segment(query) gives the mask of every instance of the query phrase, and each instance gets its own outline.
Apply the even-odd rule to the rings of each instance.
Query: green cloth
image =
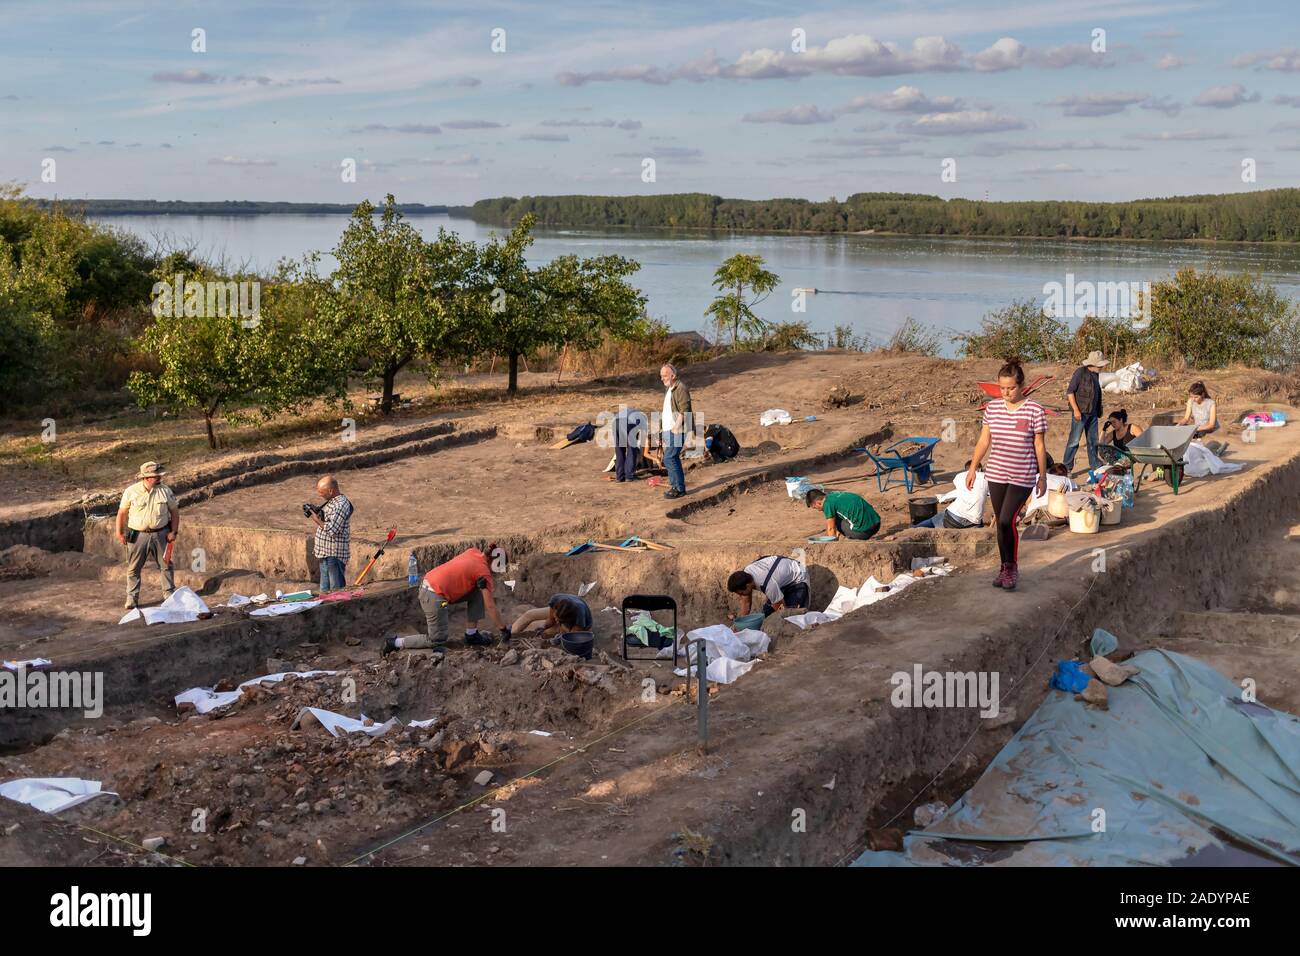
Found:
[[[826,518],[841,517],[847,524],[849,530],[863,532],[880,523],[880,517],[873,507],[860,496],[851,492],[835,491],[826,494],[823,507],[823,513]]]
[[[671,645],[676,636],[672,626],[659,623],[643,612],[628,625],[626,632],[628,637],[643,646],[665,647]],[[651,638],[652,634],[659,638],[652,645]]]

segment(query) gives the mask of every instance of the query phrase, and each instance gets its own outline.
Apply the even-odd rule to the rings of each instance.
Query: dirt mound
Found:
[[[54,553],[33,546],[18,544],[0,551],[0,580],[42,577],[54,574],[62,576],[95,579],[99,577],[101,569],[110,562],[97,556],[73,551]]]

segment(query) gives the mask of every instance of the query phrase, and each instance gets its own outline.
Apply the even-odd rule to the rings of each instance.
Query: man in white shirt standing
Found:
[[[783,556],[763,556],[728,578],[728,591],[739,596],[740,617],[751,613],[752,603],[757,594],[761,594],[764,599],[762,610],[765,616],[786,608],[808,608],[810,598],[807,571],[803,563]]]
[[[974,484],[969,490],[966,486],[965,475],[971,464],[968,460],[954,482],[954,489],[939,497],[939,503],[952,502],[946,510],[940,511],[932,517],[917,523],[914,527],[964,529],[982,526],[985,503],[988,497],[988,485],[982,468],[976,471]]]

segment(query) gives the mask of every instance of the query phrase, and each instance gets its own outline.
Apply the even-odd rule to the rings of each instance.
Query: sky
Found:
[[[1300,52],[1295,1],[1246,3],[1214,0],[798,3],[774,2],[363,2],[135,2],[131,0],[0,0],[0,182],[18,182],[34,197],[351,202],[392,193],[402,202],[461,204],[500,195],[710,193],[739,198],[842,198],[859,191],[899,191],[974,198],[1115,200],[1296,186],[1300,156]]]

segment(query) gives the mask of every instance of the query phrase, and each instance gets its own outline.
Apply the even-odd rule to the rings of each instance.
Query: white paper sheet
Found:
[[[303,719],[303,714],[309,713],[333,736],[337,737],[341,733],[361,733],[374,737],[380,736],[399,725],[397,719],[393,718],[383,723],[367,726],[362,722],[366,719],[363,714],[361,719],[353,718],[318,708],[305,708],[294,723],[294,730],[299,727]]]
[[[31,806],[43,812],[54,814],[85,802],[101,795],[118,796],[114,792],[101,790],[101,782],[68,777],[64,778],[23,778],[0,784],[0,796]]]
[[[250,679],[243,682],[233,691],[217,692],[211,688],[192,688],[176,695],[173,702],[178,706],[183,703],[192,703],[199,714],[206,714],[234,703],[242,694],[242,688],[253,684],[270,683],[278,683],[288,676],[295,676],[301,678],[309,678],[334,675],[338,671],[326,670],[314,670],[303,672],[282,672]]]
[[[250,616],[280,616],[301,613],[317,606],[323,602],[319,600],[288,602],[271,604],[254,610],[250,612]]]
[[[119,625],[139,620],[142,611],[147,625],[162,623],[183,623],[198,620],[200,614],[209,613],[209,609],[200,597],[188,586],[181,586],[157,607],[133,609],[120,619]]]

